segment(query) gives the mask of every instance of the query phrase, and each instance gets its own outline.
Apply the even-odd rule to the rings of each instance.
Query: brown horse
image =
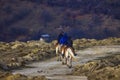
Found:
[[[75,59],[76,60],[75,52],[73,48],[71,47],[69,47],[65,45],[61,45],[57,43],[56,46],[56,54],[58,58],[57,60],[60,61],[62,60],[62,64],[66,64],[70,69],[72,66],[72,59]]]
[[[72,59],[76,59],[75,54],[75,52],[73,48],[72,47],[68,47],[65,45],[61,47],[62,57],[62,64],[66,64],[70,69],[72,66]]]

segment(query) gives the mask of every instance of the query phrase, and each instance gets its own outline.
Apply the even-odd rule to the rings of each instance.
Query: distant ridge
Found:
[[[119,0],[72,0],[0,0],[0,41],[12,41],[19,40],[23,41],[32,40],[36,40],[40,39],[41,35],[45,34],[49,34],[50,36],[50,40],[56,39],[57,35],[60,31],[59,27],[62,26],[62,30],[63,30],[73,37],[74,39],[79,38],[90,38],[101,39],[109,37],[120,37],[120,4]]]

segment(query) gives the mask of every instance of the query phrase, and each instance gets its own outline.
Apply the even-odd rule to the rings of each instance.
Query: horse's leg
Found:
[[[69,55],[66,59],[66,65],[69,66]]]
[[[62,61],[62,56],[59,52],[59,61]]]
[[[60,55],[56,54],[57,58],[57,61],[59,61],[59,56]]]
[[[58,61],[60,61],[60,54],[58,54]]]
[[[66,56],[62,57],[62,63],[63,65],[66,64],[66,57],[64,57]]]
[[[62,63],[64,66],[64,59],[66,58],[62,57]]]
[[[72,58],[70,56],[69,62],[70,60],[69,64],[69,68],[73,67],[72,66]]]
[[[61,57],[60,53],[58,53],[56,54],[57,58],[57,62],[58,61],[62,60],[59,58]]]
[[[56,51],[57,61],[59,61],[59,47],[56,47]]]
[[[62,64],[64,64],[65,60],[64,62],[65,58],[65,54],[62,50],[61,55]]]
[[[59,61],[62,61],[62,57],[61,46],[58,47],[59,53]]]
[[[67,64],[67,58],[65,56],[64,63]]]
[[[59,60],[62,61],[62,54],[60,52],[59,56]]]
[[[63,54],[63,50],[61,53],[61,57],[62,63],[64,66],[64,62],[65,56],[63,56],[64,52]]]
[[[67,64],[68,53],[67,50],[64,54],[64,64]]]
[[[57,57],[57,61],[61,61],[61,56],[58,52]]]
[[[57,61],[59,61],[59,53],[57,52],[56,51]]]
[[[72,58],[69,56],[67,59],[67,65],[70,69],[72,66]]]

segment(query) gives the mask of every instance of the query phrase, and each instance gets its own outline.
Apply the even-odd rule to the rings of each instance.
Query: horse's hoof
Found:
[[[62,65],[65,65],[67,63],[62,62]]]
[[[67,65],[68,68],[72,68],[72,66]]]
[[[72,68],[72,66],[68,66],[68,68]]]

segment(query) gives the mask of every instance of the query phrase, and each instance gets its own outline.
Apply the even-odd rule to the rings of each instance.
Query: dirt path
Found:
[[[38,62],[37,62],[27,65],[28,66],[32,68],[26,68],[19,70],[14,70],[13,72],[14,74],[19,73],[26,75],[33,76],[41,75],[45,75],[48,79],[53,80],[87,80],[87,77],[85,76],[73,76],[67,75],[66,77],[66,74],[70,74],[72,72],[73,68],[69,69],[66,65],[62,65],[62,63],[58,61],[56,61],[56,58],[53,58],[46,61]],[[80,50],[75,53],[77,53],[79,58],[78,61],[73,61],[73,67],[77,65],[78,64],[83,64],[90,60],[92,60],[96,58],[108,55],[110,55],[106,53],[113,53],[120,52],[120,46],[98,46],[96,47],[88,48],[84,50]]]

